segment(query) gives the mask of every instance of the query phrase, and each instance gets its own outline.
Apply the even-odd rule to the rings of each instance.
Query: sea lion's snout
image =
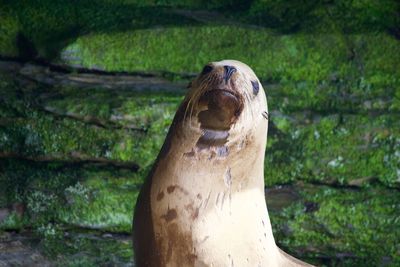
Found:
[[[221,65],[217,66],[213,64],[208,64],[203,69],[200,76],[203,82],[207,84],[198,101],[200,107],[202,107],[198,115],[198,119],[201,125],[200,126],[202,129],[222,131],[226,131],[230,129],[239,116],[243,108],[243,98],[242,93],[239,92],[235,82],[237,75],[234,75],[238,72],[237,68],[231,65]]]

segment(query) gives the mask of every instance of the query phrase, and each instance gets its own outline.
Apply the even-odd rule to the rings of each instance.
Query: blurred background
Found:
[[[265,165],[266,196],[275,237],[279,246],[292,255],[320,266],[400,266],[400,3],[395,0],[255,0],[251,1],[237,0],[70,0],[0,0],[0,266],[133,266],[130,234],[133,211],[138,191],[162,144],[177,107],[185,94],[186,86],[207,62],[236,58],[252,67],[260,79],[268,97],[270,120]]]

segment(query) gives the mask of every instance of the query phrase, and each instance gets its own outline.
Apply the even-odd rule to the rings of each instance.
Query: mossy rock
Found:
[[[68,160],[72,154],[79,154],[86,158],[105,158],[110,160],[131,161],[144,168],[151,164],[159,150],[182,96],[172,93],[139,93],[123,90],[118,95],[114,92],[101,89],[91,89],[83,90],[68,88],[23,87],[5,79],[0,88],[6,95],[4,101],[4,108],[0,108],[5,126],[0,128],[0,147],[2,151],[27,157],[54,157],[60,160]],[[103,121],[106,123],[100,126],[95,123],[85,123],[87,117],[94,117],[93,121]],[[44,97],[45,100],[37,101],[47,93],[53,97]]]
[[[143,179],[129,172],[122,176],[117,176],[109,172],[84,173],[85,180],[69,187],[64,190],[64,194],[68,202],[58,213],[59,222],[69,225],[85,228],[94,229],[105,231],[131,233],[132,226],[133,212],[141,183]]]
[[[44,0],[38,1],[4,1],[0,7],[0,12],[5,15],[0,17],[1,31],[9,34],[1,36],[5,44],[9,44],[14,43],[15,50],[11,50],[12,47],[0,50],[0,54],[7,56],[16,56],[30,59],[38,57],[53,60],[58,57],[62,48],[74,41],[74,39],[83,34],[90,32],[105,32],[124,31],[128,29],[133,29],[153,26],[162,24],[167,25],[173,25],[190,24],[194,22],[187,18],[165,12],[164,8],[146,4],[134,3],[112,2],[100,0],[94,2],[85,0],[73,3],[72,2]],[[14,33],[16,28],[19,30],[17,38]]]
[[[341,0],[332,2],[317,1],[317,2],[306,1],[268,0],[254,0],[249,9],[242,13],[241,19],[246,22],[265,26],[284,33],[301,31],[311,33],[320,33],[335,32],[350,33],[381,32],[391,30],[397,27],[399,20],[398,14],[399,4],[396,0],[388,0],[380,1],[376,0],[354,1]]]
[[[150,29],[121,33],[88,35],[79,38],[63,51],[70,56],[63,59],[69,64],[76,64],[89,68],[98,68],[112,71],[137,70],[158,71],[167,70],[176,73],[192,72],[197,74],[206,62],[229,58],[238,59],[250,65],[265,84],[265,89],[269,95],[269,85],[278,83],[279,95],[286,96],[291,102],[289,108],[338,109],[396,109],[396,103],[386,96],[394,96],[400,85],[399,77],[400,45],[396,39],[386,34],[373,35],[369,34],[357,35],[330,34],[314,35],[303,34],[277,35],[268,30],[250,28],[243,26],[207,26]],[[374,104],[370,108],[368,100]]]
[[[51,222],[71,228],[76,227],[122,233],[131,233],[133,211],[140,186],[146,173],[146,169],[138,173],[128,170],[120,170],[111,168],[85,167],[67,167],[54,164],[37,164],[15,160],[2,161],[0,166],[4,171],[0,181],[3,185],[1,192],[6,198],[0,203],[0,207],[11,206],[15,203],[20,203],[22,209],[21,213],[11,212],[0,224],[0,229],[20,230],[25,227],[38,228]]]
[[[17,44],[17,37],[21,26],[16,18],[8,14],[4,10],[0,10],[0,55],[5,55],[15,57],[19,55]]]
[[[364,179],[367,185],[374,181],[379,181],[388,186],[399,187],[399,178],[398,174],[400,169],[399,160],[400,150],[400,130],[395,122],[400,119],[397,114],[376,116],[350,115],[335,114],[323,116],[315,114],[310,118],[306,113],[300,113],[298,117],[278,115],[271,118],[275,126],[269,136],[266,152],[265,168],[266,172],[266,184],[271,185],[299,180],[312,181],[350,185]]]
[[[285,248],[292,253],[297,254],[301,253],[303,258],[309,258],[312,263],[313,259],[318,266],[377,266],[383,264],[398,266],[399,250],[398,242],[395,237],[400,228],[400,217],[396,211],[399,207],[399,199],[398,190],[392,190],[379,187],[362,190],[337,189],[322,187],[299,186],[298,190],[303,199],[287,208],[282,212],[270,212],[271,219],[275,236],[279,245]],[[318,257],[321,261],[315,261]]]

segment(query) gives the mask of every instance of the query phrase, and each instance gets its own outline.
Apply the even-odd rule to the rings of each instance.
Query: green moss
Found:
[[[124,177],[115,177],[108,172],[102,173],[96,172],[94,173],[84,173],[86,178],[84,182],[79,182],[72,186],[66,188],[64,193],[67,200],[67,204],[59,213],[59,218],[61,222],[82,227],[96,229],[100,229],[104,231],[113,231],[131,233],[132,218],[138,192],[138,184],[141,180],[139,177],[129,174]]]
[[[29,222],[28,218],[20,215],[15,212],[13,212],[7,216],[4,220],[0,222],[0,233],[1,231],[2,230],[19,230],[25,227],[29,226]]]
[[[104,234],[95,231],[72,229],[66,231],[58,225],[52,224],[42,226],[39,235],[41,236],[40,251],[56,266],[96,266],[103,265],[120,266],[132,263],[132,258],[133,254],[131,241],[129,236],[120,235]]]
[[[333,115],[320,118],[316,117],[314,122],[310,124],[303,124],[309,118],[293,118],[290,127],[286,126],[282,129],[282,119],[278,119],[278,126],[281,131],[292,129],[284,133],[277,132],[270,134],[266,155],[265,167],[266,173],[266,184],[271,185],[298,180],[314,180],[344,184],[348,184],[352,181],[362,178],[376,178],[385,185],[398,187],[399,183],[398,172],[400,168],[398,155],[399,145],[399,131],[396,121],[400,119],[397,115],[366,116],[354,115]],[[286,118],[285,123],[290,122]]]
[[[1,117],[5,124],[0,127],[1,139],[0,145],[2,151],[25,159],[16,159],[2,160],[0,167],[5,171],[0,175],[1,189],[1,208],[17,202],[23,203],[26,208],[25,216],[33,227],[40,227],[48,222],[55,222],[113,231],[130,232],[133,210],[139,187],[137,183],[142,181],[160,149],[176,108],[183,96],[161,93],[150,94],[122,91],[118,94],[100,89],[95,89],[84,91],[72,88],[61,88],[23,87],[7,79],[2,79],[1,89],[4,94]],[[95,171],[88,171],[88,166],[70,163],[71,157],[75,153],[88,157],[100,157],[118,161],[134,161],[141,167],[140,173],[136,174],[129,172],[109,172],[113,167],[101,166]],[[73,114],[84,117],[90,116],[106,121],[114,121],[112,125],[116,127],[103,128],[83,122],[67,114]],[[143,132],[127,129],[130,124],[147,130]],[[51,94],[43,101],[36,101],[41,94]],[[45,112],[43,108],[48,108],[55,112]],[[19,118],[8,123],[7,118]],[[12,223],[17,229],[22,224]],[[9,220],[5,226],[10,227]]]
[[[228,35],[222,29],[197,29],[185,29],[191,26],[204,25],[173,12],[172,8],[180,7],[192,9],[199,9],[209,8],[218,10],[233,21],[241,20],[244,25],[253,24],[265,27],[279,33],[301,35],[307,33],[306,40],[310,38],[310,34],[333,34],[339,37],[335,39],[323,37],[331,44],[330,49],[316,50],[310,49],[305,62],[301,56],[303,42],[292,42],[290,36],[282,41],[284,50],[287,50],[289,61],[300,61],[300,67],[307,62],[308,68],[299,69],[298,76],[306,75],[313,80],[324,74],[324,67],[329,58],[327,51],[336,53],[341,48],[352,43],[345,34],[361,34],[366,35],[391,31],[396,31],[399,20],[397,15],[398,3],[393,0],[385,0],[383,4],[375,0],[361,1],[338,1],[334,3],[317,2],[301,3],[294,1],[211,1],[193,0],[171,1],[143,1],[127,0],[113,1],[97,0],[93,6],[93,1],[84,0],[77,3],[67,3],[58,0],[24,1],[14,2],[6,1],[0,9],[4,42],[3,54],[31,57],[39,56],[51,59],[58,57],[60,52],[65,46],[70,45],[64,54],[70,63],[84,62],[85,66],[127,70],[136,69],[153,69],[158,66],[149,66],[147,62],[157,62],[170,55],[173,60],[178,54],[173,43],[179,48],[186,45],[189,52],[195,51],[201,65],[210,60],[221,58],[236,58],[241,59],[257,67],[256,57],[266,49],[271,49],[268,45],[276,35],[266,35],[263,28],[250,30],[245,27],[245,31],[255,31],[261,34],[244,34],[235,30],[243,27],[235,25]],[[191,58],[187,60],[179,58],[170,62],[166,70],[177,68],[186,71],[200,68]],[[90,43],[95,42],[96,49],[82,41],[75,43],[75,39],[90,33]],[[161,26],[171,28],[169,33],[174,40],[165,39]],[[352,46],[340,51],[339,55],[352,56]],[[216,53],[211,55],[207,49],[209,44]],[[287,68],[288,61],[280,61],[282,68]],[[137,60],[135,55],[144,55],[152,60],[141,58]],[[152,47],[155,47],[157,59],[153,60],[152,56],[154,52]],[[208,22],[212,25],[215,20],[212,14]],[[280,45],[275,45],[272,50],[282,50]],[[263,67],[267,67],[272,61],[264,61]],[[89,58],[74,58],[74,54]],[[161,39],[157,40],[157,35],[161,32]],[[189,68],[185,67],[187,63],[193,63]],[[115,63],[117,59],[122,60],[121,64]],[[102,63],[97,65],[93,58]],[[181,35],[187,36],[181,42]],[[192,54],[183,51],[186,56]],[[141,36],[148,34],[148,38]],[[253,47],[250,51],[246,47]]]
[[[64,50],[68,54],[73,55],[74,61],[65,60],[70,63],[80,64],[86,67],[100,67],[104,69],[117,71],[128,70],[134,71],[141,70],[167,70],[177,73],[188,72],[198,72],[206,62],[227,58],[239,59],[250,65],[262,80],[271,81],[280,81],[277,92],[272,88],[271,95],[286,96],[290,102],[285,104],[287,108],[293,109],[297,107],[318,109],[384,109],[392,106],[393,101],[385,96],[393,96],[400,84],[398,77],[400,47],[395,39],[384,34],[376,35],[350,35],[345,38],[340,34],[309,35],[297,34],[276,36],[267,30],[234,26],[199,26],[195,27],[138,30],[131,32],[110,34],[90,35],[78,38],[74,44]],[[377,98],[382,98],[381,105],[368,106],[365,101],[372,101]],[[268,94],[270,89],[268,83],[264,86]],[[352,58],[351,53],[355,53],[356,58]],[[252,47],[250,51],[245,47]]]
[[[272,0],[257,0],[252,2],[251,7],[240,15],[241,19],[245,22],[261,25],[275,29],[281,32],[303,31],[315,33],[316,32],[325,32],[339,31],[347,33],[362,32],[372,32],[383,31],[395,28],[399,20],[397,13],[399,6],[398,2],[394,0],[388,0],[382,1],[374,0],[352,1],[341,0],[333,2],[315,1],[292,1],[280,0],[276,1]]]
[[[309,251],[303,257],[314,255],[319,255],[331,260],[323,265],[332,266],[375,266],[380,265],[386,256],[394,267],[398,253],[398,247],[396,237],[400,224],[400,218],[397,212],[399,200],[398,191],[379,188],[358,191],[344,190],[337,190],[323,187],[319,188],[306,187],[302,194],[304,201],[293,205],[280,214],[272,214],[271,218],[275,235],[279,241],[280,245],[294,252],[304,250]],[[308,212],[305,206],[314,203],[317,208]],[[349,255],[343,258],[337,257],[338,254]]]
[[[72,154],[78,153],[84,157],[101,157],[113,160],[133,161],[143,168],[152,163],[161,146],[167,130],[182,96],[174,94],[162,93],[141,93],[126,91],[122,91],[118,95],[114,92],[101,89],[82,90],[70,88],[55,88],[51,89],[41,88],[27,89],[6,81],[1,88],[6,95],[3,117],[20,116],[0,129],[0,148],[6,152],[27,156],[33,156],[54,157],[60,160],[68,160]],[[104,121],[105,127],[99,127],[93,124],[83,122],[84,118],[94,118],[93,122],[99,120]],[[48,93],[54,95],[42,102],[34,100],[40,95]],[[130,127],[137,128],[142,131],[130,130]],[[44,109],[54,111],[45,113]]]
[[[18,32],[20,31],[20,25],[17,19],[6,12],[0,9],[0,54],[3,55],[14,56],[18,56],[17,39]]]
[[[335,53],[340,55],[346,53],[346,48],[333,35],[331,39],[299,35],[276,37],[267,30],[253,29],[245,27],[221,26],[204,26],[200,27],[166,28],[139,30],[132,32],[111,34],[91,35],[79,38],[72,46],[65,49],[66,53],[74,55],[80,61],[73,61],[87,67],[101,66],[106,70],[169,70],[175,72],[198,72],[205,63],[224,58],[233,58],[241,60],[252,66],[261,78],[276,78],[300,80],[307,79],[314,81],[325,79],[330,72],[336,67],[333,59],[336,59]],[[331,46],[335,49],[331,54],[326,54],[327,46]],[[245,47],[252,47],[251,51],[246,50]]]
[[[28,226],[39,229],[39,235],[47,234],[45,227],[50,222],[66,225],[120,232],[130,232],[134,206],[146,169],[136,174],[126,170],[120,170],[92,168],[68,168],[52,164],[37,164],[15,160],[2,161],[0,166],[4,171],[0,181],[3,185],[2,192],[6,197],[2,206],[7,206],[17,202],[24,206],[24,215],[11,213],[0,225],[0,229],[17,229]]]
[[[16,40],[14,35],[10,35],[14,32],[15,23],[10,25],[8,17],[13,18],[19,26],[18,29],[19,37],[15,45],[18,50],[18,56],[26,58],[33,58],[37,56],[43,57],[49,59],[53,59],[57,57],[61,49],[77,37],[88,32],[98,32],[121,31],[138,28],[149,27],[162,24],[169,25],[192,24],[191,20],[185,18],[178,15],[168,13],[162,8],[154,6],[139,6],[135,3],[111,3],[106,1],[98,0],[95,4],[91,1],[86,0],[72,3],[72,2],[45,0],[38,0],[32,1],[25,0],[21,1],[7,1],[1,5],[0,10],[6,17],[1,19],[3,31],[11,34],[3,36],[7,44]],[[15,51],[4,50],[0,50],[3,55],[15,55]]]

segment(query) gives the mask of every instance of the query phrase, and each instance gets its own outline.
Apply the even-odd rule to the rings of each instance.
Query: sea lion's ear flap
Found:
[[[258,94],[259,90],[259,84],[257,80],[253,80],[255,81],[251,81],[252,86],[253,90],[253,94],[256,95]]]
[[[188,86],[187,84],[187,89],[190,89],[192,86],[192,82],[189,82]]]

